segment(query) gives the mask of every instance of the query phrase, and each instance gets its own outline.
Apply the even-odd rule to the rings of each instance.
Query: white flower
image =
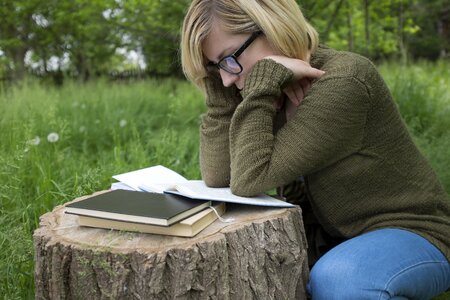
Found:
[[[47,136],[47,138],[48,142],[53,143],[57,142],[59,139],[59,135],[57,133],[53,132],[51,133]]]
[[[35,136],[35,137],[27,142],[30,145],[39,145],[41,140],[40,140],[39,136]]]
[[[122,127],[122,128],[126,126],[127,125],[127,121],[123,119],[119,122],[120,127]]]

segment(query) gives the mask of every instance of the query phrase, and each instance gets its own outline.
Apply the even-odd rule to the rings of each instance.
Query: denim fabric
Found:
[[[387,299],[430,299],[446,291],[450,286],[450,264],[442,253],[435,246],[419,235],[402,229],[387,228],[370,232],[345,241],[332,249],[319,259],[312,269],[307,289],[313,300],[319,300],[323,299],[330,300],[336,299],[340,300]]]

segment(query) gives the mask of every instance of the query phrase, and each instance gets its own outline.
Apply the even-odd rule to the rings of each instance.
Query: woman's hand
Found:
[[[298,107],[305,96],[311,85],[311,81],[320,77],[326,72],[312,67],[308,63],[302,60],[298,59],[290,58],[283,56],[268,56],[264,59],[271,59],[276,62],[281,64],[292,71],[294,75],[293,81],[282,90],[287,96],[294,106]],[[274,105],[278,106],[283,103],[277,103]]]

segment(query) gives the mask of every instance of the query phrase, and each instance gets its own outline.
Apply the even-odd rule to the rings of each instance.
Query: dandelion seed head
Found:
[[[123,119],[122,120],[121,119],[119,123],[120,127],[124,128],[122,127],[125,127],[127,125],[127,121]]]
[[[39,136],[35,136],[35,137],[27,142],[27,144],[32,145],[39,145],[41,140],[40,140]]]
[[[59,139],[59,135],[57,133],[53,132],[51,133],[47,136],[47,138],[48,142],[53,143],[57,142]]]

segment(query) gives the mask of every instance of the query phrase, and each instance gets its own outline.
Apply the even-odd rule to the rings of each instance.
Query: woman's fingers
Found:
[[[294,79],[298,80],[307,79],[313,79],[320,78],[325,72],[321,70],[312,67],[307,63],[303,61],[299,60],[295,60],[292,70],[294,74]]]
[[[298,107],[309,90],[311,86],[311,80],[321,77],[325,72],[316,68],[311,67],[308,63],[302,60],[298,59],[289,58],[284,56],[268,56],[265,58],[271,59],[281,64],[292,71],[294,75],[293,81],[283,89],[284,94],[288,97],[289,101],[296,107]],[[275,103],[276,106],[281,103]]]
[[[294,73],[294,79],[299,80],[306,78],[315,79],[321,77],[325,72],[316,68],[311,67],[308,63],[302,60],[298,59],[290,58],[283,56],[267,56],[266,59],[271,59],[283,65]]]
[[[309,90],[311,86],[311,80],[310,80],[307,78],[302,78],[304,79],[300,80],[300,85],[302,86],[304,95],[306,95]]]
[[[299,105],[301,100],[299,99],[298,98],[296,94],[290,85],[283,90],[284,94],[288,97],[289,101],[290,101],[296,106],[298,106]]]
[[[306,92],[304,88],[300,82],[296,81],[284,88],[283,91],[287,96],[290,101],[296,106],[299,106],[305,96]]]
[[[321,70],[311,67],[305,69],[305,77],[312,78],[320,78],[325,72]]]

